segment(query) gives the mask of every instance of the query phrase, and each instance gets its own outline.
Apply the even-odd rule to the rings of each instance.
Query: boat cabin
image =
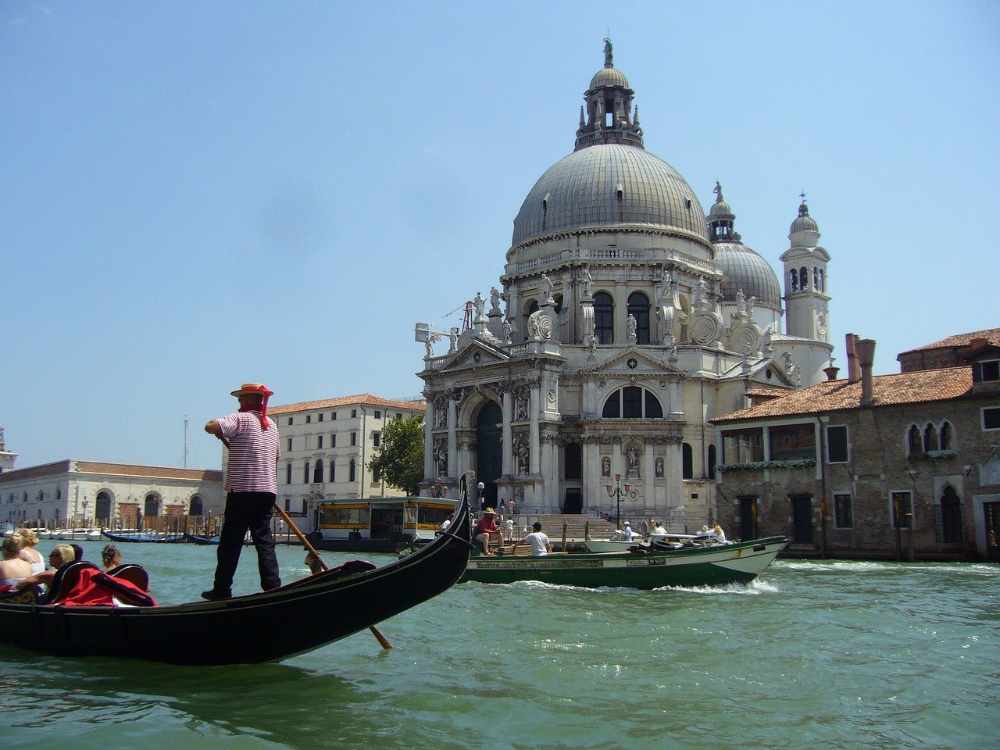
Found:
[[[324,541],[368,541],[406,542],[421,539],[432,540],[444,521],[452,517],[458,504],[458,500],[443,498],[399,497],[363,499],[326,500],[319,503],[317,528]]]

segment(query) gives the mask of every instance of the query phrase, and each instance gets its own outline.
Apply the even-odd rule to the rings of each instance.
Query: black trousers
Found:
[[[229,593],[242,549],[245,535],[249,531],[257,552],[261,586],[263,590],[270,590],[281,585],[273,538],[270,526],[276,495],[272,493],[250,492],[229,492],[227,497],[224,521],[217,553],[217,564],[214,583],[214,591]]]

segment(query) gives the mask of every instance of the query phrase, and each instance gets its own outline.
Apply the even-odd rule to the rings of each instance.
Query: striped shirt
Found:
[[[277,488],[276,472],[279,447],[279,436],[276,423],[268,417],[268,429],[262,431],[258,411],[248,411],[229,414],[216,420],[221,429],[221,434],[229,443],[229,452],[225,488],[229,492],[266,492],[276,494]]]

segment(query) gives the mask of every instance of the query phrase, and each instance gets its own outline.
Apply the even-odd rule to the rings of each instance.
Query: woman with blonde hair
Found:
[[[16,533],[3,539],[2,548],[3,558],[0,562],[0,592],[15,590],[20,582],[32,575],[31,564],[19,557],[22,543],[21,537]]]
[[[34,530],[27,528],[22,528],[17,530],[16,534],[20,537],[22,545],[19,555],[21,559],[27,561],[31,566],[31,574],[34,575],[45,571],[45,561],[41,554],[35,548],[38,542],[38,537]]]

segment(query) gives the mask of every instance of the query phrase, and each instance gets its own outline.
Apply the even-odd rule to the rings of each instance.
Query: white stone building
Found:
[[[158,527],[154,519],[166,516],[201,516],[222,514],[225,505],[222,487],[222,473],[218,471],[135,465],[69,459],[0,473],[0,521],[4,526],[91,527],[121,527],[134,528],[141,514],[148,527]]]
[[[425,491],[457,496],[461,476],[486,482],[489,502],[514,499],[522,509],[539,512],[616,512],[620,488],[623,514],[663,517],[673,524],[698,523],[714,515],[716,463],[720,454],[707,419],[747,405],[755,393],[819,383],[832,351],[829,340],[827,252],[818,246],[819,231],[803,200],[789,234],[790,246],[784,257],[785,295],[772,267],[733,231],[735,215],[716,184],[716,201],[706,217],[694,191],[674,168],[646,150],[632,91],[624,74],[613,66],[611,44],[606,42],[604,64],[585,91],[574,151],[547,169],[530,190],[516,217],[504,271],[488,302],[477,292],[462,330],[439,332],[417,323],[416,336],[426,346],[422,377],[428,404],[425,425]],[[446,354],[433,351],[441,338],[450,342]]]
[[[17,454],[6,450],[4,433],[4,429],[0,426],[0,473],[12,471],[16,462]]]
[[[422,400],[408,401],[387,399],[370,394],[348,396],[268,407],[268,413],[278,424],[280,435],[280,456],[278,468],[278,501],[290,514],[304,519],[299,524],[303,531],[312,531],[313,521],[309,503],[323,499],[386,497],[406,495],[405,491],[388,484],[380,477],[374,477],[367,466],[380,443],[382,430],[388,421],[423,414],[426,406]],[[227,458],[224,451],[224,466]]]

